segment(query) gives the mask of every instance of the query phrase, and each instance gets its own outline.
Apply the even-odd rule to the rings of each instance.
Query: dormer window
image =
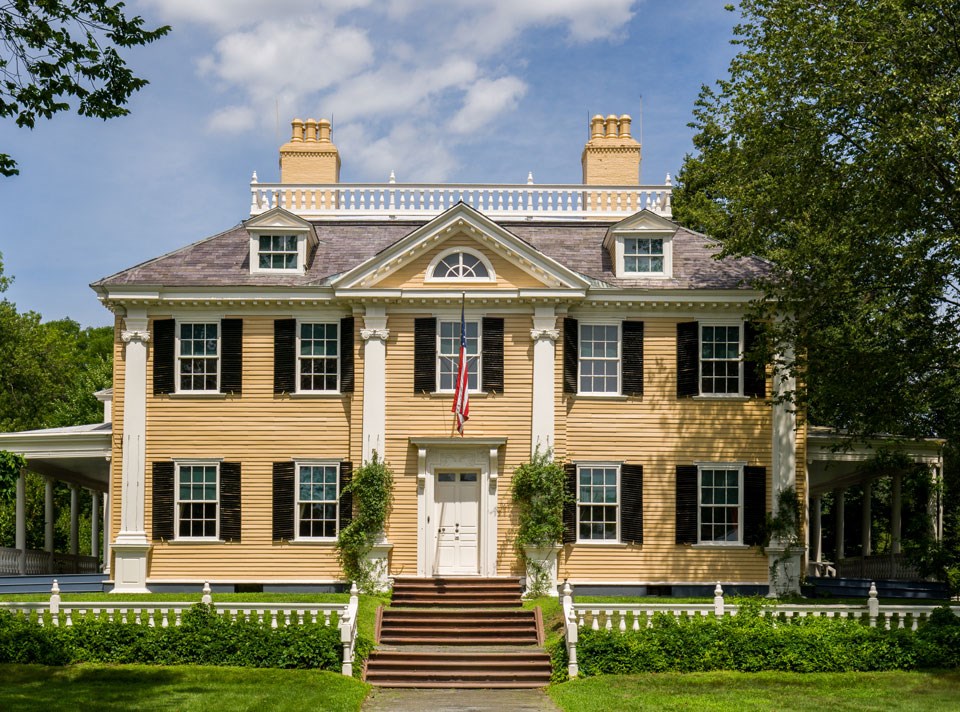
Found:
[[[673,277],[673,243],[677,228],[675,224],[666,219],[647,210],[643,211],[613,226],[608,230],[603,243],[611,257],[615,274],[619,278],[667,279]]]
[[[299,270],[298,236],[294,235],[259,235],[258,240],[258,256],[259,270]]]
[[[427,281],[495,281],[495,276],[492,265],[482,253],[468,248],[454,248],[439,254],[431,263],[427,270]]]
[[[662,274],[664,270],[665,255],[664,250],[664,240],[660,238],[653,238],[625,237],[624,242],[624,270],[625,274],[636,273],[655,273]]]

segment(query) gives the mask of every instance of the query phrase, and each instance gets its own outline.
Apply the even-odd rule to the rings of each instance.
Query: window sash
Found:
[[[297,477],[295,493],[296,502],[295,511],[295,538],[299,540],[335,540],[339,531],[339,464],[328,463],[324,464],[298,464],[297,469]]]
[[[577,516],[576,529],[578,542],[619,542],[620,466],[597,464],[577,465]]]
[[[220,322],[178,322],[177,327],[177,392],[218,392],[220,375]]]
[[[175,500],[175,539],[219,539],[219,466],[215,464],[178,463],[177,468]]]
[[[629,273],[663,273],[665,269],[665,255],[663,238],[624,238],[624,272]]]
[[[290,235],[258,236],[258,264],[260,270],[298,270],[298,237]]]
[[[743,537],[743,467],[718,464],[698,467],[698,541],[703,544],[741,544]]]
[[[340,373],[340,331],[338,322],[298,322],[297,335],[297,392],[312,393],[339,393]]]
[[[578,393],[583,394],[611,395],[620,393],[621,337],[619,324],[581,324],[579,325],[578,364]]]
[[[741,395],[743,383],[742,370],[742,344],[743,330],[740,325],[720,324],[700,324],[700,370],[699,379],[701,395]]]
[[[438,324],[437,333],[437,392],[454,392],[457,379],[460,343],[460,321],[440,320]],[[481,374],[481,350],[482,332],[479,321],[466,320],[465,324],[466,328],[466,347],[468,370],[468,392],[479,392],[482,381]]]

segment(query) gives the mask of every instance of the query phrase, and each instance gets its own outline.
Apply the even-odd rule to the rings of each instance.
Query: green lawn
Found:
[[[703,673],[667,673],[586,678],[551,686],[547,692],[565,712],[600,712],[644,710],[666,711],[695,709],[701,712],[741,712],[775,710],[779,712],[841,712],[847,710],[854,712],[897,710],[901,712],[926,712],[930,710],[960,710],[960,670],[924,672],[834,673],[741,673],[725,672]]]
[[[138,710],[175,710],[179,712],[219,710],[266,712],[270,710],[307,710],[358,711],[369,688],[365,683],[334,673],[305,670],[248,669],[193,666],[111,666],[86,664],[61,668],[26,665],[0,665],[0,708],[6,712],[95,709],[102,712]]]

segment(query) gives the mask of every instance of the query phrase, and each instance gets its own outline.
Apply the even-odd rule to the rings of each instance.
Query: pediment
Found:
[[[336,289],[367,289],[376,287],[407,288],[421,286],[431,264],[447,249],[458,246],[483,257],[493,268],[497,280],[488,282],[468,281],[469,287],[492,288],[514,286],[554,289],[586,289],[588,281],[562,265],[466,204],[460,203],[406,236],[368,260],[340,276],[332,285]],[[447,283],[427,280],[431,289],[462,288],[463,282],[451,281]],[[504,283],[510,273],[523,276],[522,285]],[[418,280],[410,280],[416,274]]]
[[[277,206],[248,220],[243,225],[249,230],[261,231],[273,229],[288,231],[312,231],[312,224],[297,215]]]
[[[640,234],[674,234],[678,229],[678,225],[670,220],[656,214],[649,210],[645,209],[610,226],[604,238],[603,246],[609,248],[616,235],[629,234],[633,235]]]

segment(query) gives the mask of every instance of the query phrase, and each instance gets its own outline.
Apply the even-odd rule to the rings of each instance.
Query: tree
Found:
[[[129,111],[124,106],[132,95],[149,82],[134,75],[121,56],[119,50],[146,45],[167,34],[169,25],[145,30],[143,18],[137,16],[127,19],[122,2],[112,3],[107,0],[45,0],[38,2],[23,0],[8,0],[0,5],[0,118],[15,117],[16,125],[33,129],[38,118],[52,118],[54,114],[71,109],[71,100],[77,100],[77,112],[83,116],[108,119],[126,115]],[[7,176],[18,174],[15,160],[8,154],[0,153],[0,174]]]
[[[890,431],[911,436],[960,434],[960,60],[960,5],[952,0],[742,0],[734,41],[740,48],[724,80],[702,90],[694,111],[695,153],[685,160],[674,205],[678,221],[720,239],[724,255],[758,255],[771,261],[772,275],[760,284],[766,298],[756,309],[770,323],[763,355],[785,354],[784,344],[795,344],[797,357],[778,360],[777,367],[798,376],[797,400],[813,421],[848,430],[853,435]]]

